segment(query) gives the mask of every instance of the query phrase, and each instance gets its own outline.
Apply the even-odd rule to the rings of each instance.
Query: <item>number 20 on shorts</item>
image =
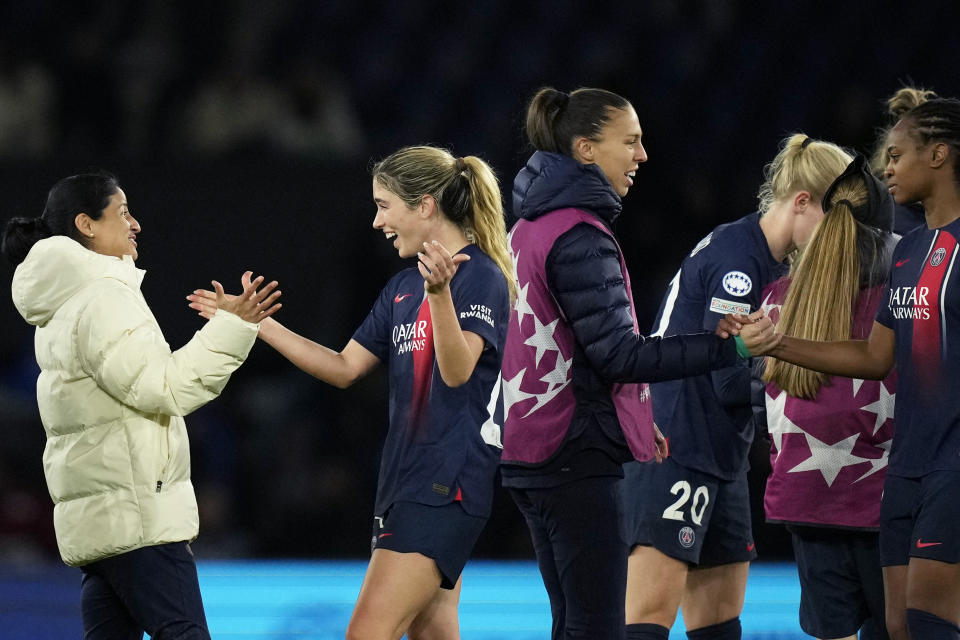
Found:
[[[681,479],[672,486],[670,492],[674,495],[679,495],[678,499],[664,510],[662,515],[663,519],[686,521],[684,507],[692,499],[690,506],[690,519],[695,525],[700,526],[704,512],[709,502],[709,492],[706,486],[698,486],[694,492],[689,482]]]

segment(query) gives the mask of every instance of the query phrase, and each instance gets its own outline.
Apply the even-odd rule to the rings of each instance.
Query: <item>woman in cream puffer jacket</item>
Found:
[[[84,567],[84,623],[88,633],[87,581],[94,563],[148,547],[193,540],[198,534],[198,510],[190,475],[189,443],[183,417],[219,395],[232,373],[243,363],[257,337],[259,321],[276,311],[274,282],[256,291],[263,278],[251,282],[249,273],[243,276],[244,293],[230,300],[221,295],[224,306],[187,344],[172,353],[139,288],[146,272],[136,268],[138,223],[130,214],[125,195],[112,176],[94,174],[63,179],[51,191],[43,217],[11,220],[4,235],[3,252],[11,262],[19,262],[12,283],[13,303],[27,322],[36,327],[35,344],[37,361],[41,370],[37,385],[38,406],[47,437],[43,460],[48,489],[54,503],[54,522],[60,554],[66,564]],[[148,621],[149,614],[127,613],[154,637],[163,633],[163,621]],[[123,602],[134,600],[122,592],[128,585],[110,585]],[[107,202],[96,218],[97,207],[84,202]]]

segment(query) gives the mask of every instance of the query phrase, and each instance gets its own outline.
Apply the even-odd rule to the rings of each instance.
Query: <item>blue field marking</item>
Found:
[[[216,640],[319,640],[342,639],[364,575],[366,561],[298,560],[199,560],[198,571],[211,634]],[[534,562],[475,560],[466,565],[460,608],[462,640],[548,640],[551,622],[548,598]],[[81,637],[79,598],[80,571],[60,565],[36,567],[0,567],[0,637],[9,640]],[[799,587],[795,565],[758,563],[751,566],[742,621],[744,640],[806,639],[797,622]],[[680,617],[669,638],[679,640],[686,638]]]

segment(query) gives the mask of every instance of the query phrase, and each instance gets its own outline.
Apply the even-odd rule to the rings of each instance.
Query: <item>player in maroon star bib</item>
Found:
[[[899,204],[921,202],[927,223],[906,234],[894,251],[887,291],[867,340],[819,342],[778,335],[766,317],[744,328],[741,336],[752,353],[765,353],[779,359],[822,372],[856,378],[882,379],[896,363],[898,378],[896,418],[897,422],[881,506],[880,549],[884,575],[887,625],[891,638],[960,639],[960,519],[956,506],[960,499],[960,360],[955,353],[960,347],[960,284],[954,271],[960,235],[960,100],[932,99],[907,112],[888,133],[886,177],[889,192]]]
[[[857,640],[885,640],[886,635],[879,539],[881,497],[894,430],[893,412],[896,389],[896,372],[879,381],[830,376],[771,358],[764,372],[766,413],[770,439],[770,472],[764,494],[766,521],[785,524],[791,535],[801,586],[799,614],[801,628],[812,637]],[[859,155],[827,190],[821,203],[825,215],[799,260],[792,263],[790,276],[771,284],[764,293],[764,309],[781,332],[812,339],[864,338],[870,332],[880,303],[885,301],[891,256],[899,237],[891,232],[895,217],[894,205],[885,185],[870,173],[865,158]]]

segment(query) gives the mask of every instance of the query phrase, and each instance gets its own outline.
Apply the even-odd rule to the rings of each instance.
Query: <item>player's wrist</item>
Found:
[[[735,335],[734,338],[734,342],[736,346],[736,350],[739,357],[744,359],[748,359],[752,357],[752,354],[750,350],[746,345],[741,335]]]
[[[425,283],[425,290],[428,296],[434,297],[446,294],[449,295],[449,286],[445,284],[431,287]]]

